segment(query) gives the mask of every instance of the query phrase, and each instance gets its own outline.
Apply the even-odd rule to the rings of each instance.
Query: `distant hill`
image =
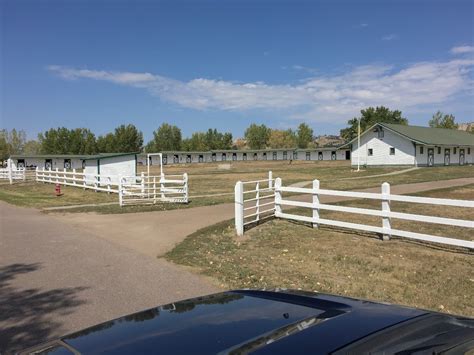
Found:
[[[344,143],[344,139],[337,135],[321,135],[316,137],[315,136],[314,142],[318,147],[331,146],[336,146]]]
[[[467,123],[461,123],[458,125],[458,129],[460,130],[467,131],[473,131],[474,129],[474,122],[469,122]]]

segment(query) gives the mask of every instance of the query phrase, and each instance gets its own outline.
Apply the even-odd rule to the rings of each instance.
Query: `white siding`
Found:
[[[369,166],[386,165],[415,165],[414,150],[414,144],[409,140],[387,130],[384,130],[384,138],[378,138],[378,133],[371,131],[361,136],[360,149],[357,146],[357,141],[353,142],[352,159],[352,165],[357,165],[359,151],[360,153],[360,164]],[[390,148],[395,148],[395,154],[390,156]],[[373,149],[373,156],[368,155],[369,149]],[[427,154],[425,146],[424,151],[425,156]],[[427,156],[424,163],[426,163]]]
[[[124,156],[113,157],[107,158],[100,158],[100,176],[109,176],[113,177],[111,182],[118,185],[118,176],[136,176],[136,163],[134,155],[126,155]]]

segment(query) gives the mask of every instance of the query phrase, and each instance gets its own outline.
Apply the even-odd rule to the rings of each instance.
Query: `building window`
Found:
[[[263,160],[267,160],[267,155],[265,151],[263,154]]]
[[[470,156],[471,152],[471,148],[468,148],[467,150],[467,154],[469,154]]]
[[[273,160],[277,160],[277,152],[273,152]]]
[[[369,156],[373,156],[373,149],[371,148],[369,149],[368,150],[368,154]]]
[[[237,154],[235,153],[233,153],[232,158],[233,161],[236,161],[237,159]]]
[[[294,151],[296,152],[293,152],[293,159],[296,160],[298,159],[298,152]]]
[[[453,154],[456,154],[457,153],[457,149],[455,146],[453,149]]]
[[[64,162],[64,169],[70,169],[72,168],[71,159],[65,159]]]
[[[221,161],[226,161],[226,153],[222,153]]]
[[[318,160],[323,160],[323,152],[318,152]]]
[[[306,152],[306,160],[310,160],[310,152]]]
[[[243,153],[243,160],[245,160],[246,162],[247,158],[247,153]]]
[[[394,147],[390,147],[390,155],[395,155],[395,148]]]
[[[283,153],[283,160],[287,160],[287,153],[285,150]]]
[[[254,153],[253,158],[255,160],[259,159],[258,158],[257,153]]]
[[[424,147],[422,146],[420,146],[420,154],[424,154]]]
[[[441,147],[438,147],[438,154],[441,154]]]

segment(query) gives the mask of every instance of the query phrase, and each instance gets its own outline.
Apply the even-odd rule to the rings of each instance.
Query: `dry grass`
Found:
[[[474,252],[465,250],[447,248],[437,245],[398,239],[383,242],[377,236],[327,228],[313,229],[307,225],[280,220],[272,220],[246,232],[245,238],[236,239],[231,221],[206,228],[193,234],[168,254],[167,258],[174,262],[194,267],[203,273],[217,279],[223,286],[231,288],[250,287],[284,287],[333,293],[400,304],[446,312],[474,316]],[[425,192],[424,196],[473,199],[474,195],[474,185],[470,186]],[[421,230],[421,224],[408,223],[400,227],[416,231],[441,233],[435,227],[426,225]],[[400,204],[396,210],[430,214],[434,212],[440,214],[440,207],[435,211]],[[468,219],[474,217],[461,210],[445,208],[442,213],[451,217]],[[472,230],[463,229],[462,233],[451,229],[449,234],[464,239],[473,239]],[[353,220],[363,221],[359,216],[352,215]],[[380,219],[375,224],[380,225]]]
[[[219,163],[171,165],[165,167],[165,173],[170,174],[177,174],[187,172],[189,176],[190,205],[162,204],[151,206],[144,206],[119,208],[117,196],[83,190],[78,188],[66,187],[64,196],[60,198],[54,197],[54,186],[49,184],[37,184],[33,183],[9,185],[4,183],[0,183],[0,199],[17,205],[41,208],[56,206],[110,202],[117,201],[117,205],[89,207],[63,211],[75,212],[122,213],[149,211],[156,211],[232,202],[235,183],[239,180],[245,181],[259,179],[263,179],[268,176],[268,171],[272,169],[274,177],[281,177],[286,185],[303,181],[309,181],[318,178],[324,188],[332,188],[348,190],[364,187],[379,186],[382,182],[387,181],[393,185],[404,183],[430,181],[474,176],[474,168],[470,166],[457,166],[420,169],[397,175],[378,177],[369,177],[373,175],[384,174],[406,169],[406,167],[371,168],[358,173],[352,172],[348,161],[293,161],[291,165],[286,161],[249,161],[230,163],[230,170],[219,169]],[[353,180],[340,180],[341,177],[364,177],[368,178]],[[159,166],[152,166],[151,174],[159,174]],[[146,167],[141,166],[138,171],[145,171]],[[211,196],[198,197],[205,195]]]

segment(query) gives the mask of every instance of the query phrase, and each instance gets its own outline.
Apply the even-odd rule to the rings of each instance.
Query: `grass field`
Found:
[[[54,185],[46,184],[38,184],[31,182],[9,185],[4,182],[0,184],[0,199],[17,205],[39,208],[97,203],[97,204],[117,201],[117,205],[110,205],[64,210],[71,212],[121,213],[174,209],[216,204],[233,201],[233,192],[236,181],[263,179],[268,176],[268,171],[272,169],[274,177],[281,177],[285,185],[303,181],[309,182],[317,177],[321,182],[321,187],[349,190],[364,187],[379,186],[382,182],[387,181],[394,185],[404,183],[440,180],[474,176],[474,166],[458,166],[427,168],[423,168],[397,175],[370,177],[374,175],[385,174],[407,169],[403,167],[372,168],[359,172],[353,172],[347,161],[320,161],[314,162],[294,161],[290,165],[288,161],[229,162],[230,169],[220,169],[218,163],[206,164],[193,164],[173,165],[165,167],[165,174],[176,174],[187,172],[189,176],[190,201],[189,205],[167,204],[158,204],[154,206],[124,207],[118,206],[118,198],[116,194],[109,195],[70,187],[63,187],[64,195],[57,199],[54,195]],[[159,175],[159,166],[152,166],[151,174]],[[140,166],[138,172],[145,171],[146,167]],[[355,177],[362,179],[351,179]]]
[[[474,253],[466,250],[446,248],[438,245],[399,239],[394,239],[384,242],[374,235],[327,228],[314,229],[304,224],[280,220],[272,220],[248,231],[243,238],[235,237],[233,220],[203,229],[191,235],[166,256],[170,261],[191,267],[200,272],[216,279],[222,286],[230,288],[255,287],[284,287],[339,294],[401,304],[440,311],[474,316]],[[435,225],[406,222],[398,222],[394,220],[392,225],[408,230],[438,234],[473,240],[472,229],[460,228],[439,228]],[[473,219],[473,215],[464,210],[453,208],[425,208],[401,203],[392,206],[392,210],[433,215],[442,215],[454,218]],[[474,199],[474,185],[426,192],[419,195],[434,197],[447,197],[459,199]],[[346,214],[345,220],[381,224],[380,220],[369,220],[362,216]],[[335,218],[335,213],[324,211],[323,217]],[[357,206],[361,204],[352,201],[343,204]]]

